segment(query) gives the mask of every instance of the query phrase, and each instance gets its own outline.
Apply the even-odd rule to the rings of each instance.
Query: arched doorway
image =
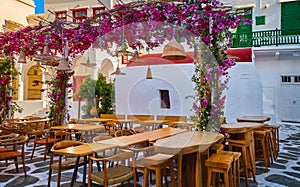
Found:
[[[112,82],[113,80],[113,76],[111,74],[114,70],[114,66],[111,60],[107,58],[105,58],[102,62],[101,69],[100,67],[99,73],[104,74],[102,75],[106,77],[106,81],[108,82]]]
[[[28,93],[28,100],[41,100],[41,96],[42,82],[42,70],[37,66],[33,66],[28,70],[27,74],[28,80],[28,87],[27,85]]]

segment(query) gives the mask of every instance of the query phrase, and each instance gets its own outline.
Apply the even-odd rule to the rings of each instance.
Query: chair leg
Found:
[[[60,155],[58,160],[58,164],[57,177],[57,187],[60,187],[61,173],[61,164],[62,156]]]
[[[36,146],[36,143],[34,143],[32,151],[31,160],[32,160]]]
[[[14,159],[16,170],[16,172],[19,172],[18,165],[18,160],[19,159],[15,158]]]
[[[22,163],[25,177],[27,177],[26,169],[25,162],[25,155],[23,155],[22,158]]]
[[[252,156],[249,145],[247,148],[248,150],[250,161],[250,165],[253,178],[253,180],[256,184],[256,179],[255,175],[253,171],[254,171],[255,163],[255,161],[253,157]]]
[[[50,167],[52,166],[49,166],[48,179],[48,187],[50,187],[51,181],[52,169]],[[50,163],[50,165],[51,165],[51,164]]]

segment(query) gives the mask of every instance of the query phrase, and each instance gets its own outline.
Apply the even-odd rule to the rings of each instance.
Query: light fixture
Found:
[[[42,54],[36,55],[34,57],[34,61],[37,61],[44,65],[54,65],[54,66],[58,65],[58,61],[60,60],[59,57],[51,55],[50,52],[50,50],[48,44],[48,35],[45,42],[45,46],[44,46]]]
[[[67,61],[63,56],[60,60],[60,62],[58,66],[57,65],[57,70],[62,71],[69,71],[70,69],[68,65]]]
[[[81,63],[81,65],[83,65],[87,67],[94,67],[98,64],[94,63],[92,63],[91,64],[90,59],[89,56],[86,63]]]
[[[24,50],[21,50],[19,55],[18,62],[19,63],[26,63],[26,59]]]
[[[113,73],[110,74],[113,75],[127,75],[125,73],[121,72],[120,67],[119,69],[119,64],[116,69]]]
[[[171,40],[171,41],[164,46],[163,51],[162,58],[169,60],[182,60],[187,58],[187,56],[184,50],[184,47],[174,39]]]
[[[152,74],[150,67],[150,65],[148,65],[146,76],[146,79],[153,79]]]
[[[58,64],[57,70],[62,71],[70,71],[70,67],[68,65],[68,41],[69,40],[65,39],[65,45],[63,49],[63,53],[61,58],[60,61],[59,66]]]
[[[140,58],[138,50],[136,49],[133,55],[133,57],[128,61],[131,62],[137,62],[138,63],[143,62],[145,61]]]

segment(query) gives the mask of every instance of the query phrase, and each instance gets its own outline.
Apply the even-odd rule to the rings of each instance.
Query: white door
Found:
[[[300,76],[288,75],[289,76],[283,75],[285,76],[281,76],[281,104],[282,108],[281,112],[282,116],[282,121],[300,122]]]

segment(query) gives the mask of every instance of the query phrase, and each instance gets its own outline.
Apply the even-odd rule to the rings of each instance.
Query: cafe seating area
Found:
[[[241,186],[241,178],[247,187],[257,182],[256,174],[257,170],[256,165],[261,159],[264,164],[266,173],[279,154],[279,126],[267,125],[268,117],[253,117],[258,121],[253,121],[252,116],[240,118],[234,123],[226,123],[226,119],[221,118],[223,124],[219,132],[195,131],[195,122],[184,116],[122,115],[109,114],[94,118],[78,120],[73,118],[69,124],[47,128],[46,119],[24,120],[20,122],[16,120],[0,126],[14,128],[16,124],[42,124],[43,129],[38,130],[32,134],[24,134],[19,131],[12,132],[0,130],[0,153],[1,165],[6,166],[10,164],[9,159],[16,158],[8,156],[16,150],[22,159],[25,178],[27,168],[25,164],[42,156],[45,162],[44,171],[49,174],[48,186],[60,186],[62,177],[61,173],[65,170],[71,173],[69,178],[70,186],[80,183],[84,186],[94,186],[91,184],[97,184],[105,186],[127,182],[135,185],[149,186],[149,182],[155,180],[155,186],[160,187],[167,184],[171,186],[214,186],[223,185],[227,187],[236,186]],[[30,146],[31,156],[24,157],[24,146]],[[14,142],[23,146],[14,146],[10,148],[8,142]],[[56,182],[53,182],[53,170],[57,170]],[[78,179],[79,170],[82,174],[82,178]],[[16,172],[21,168],[16,164]],[[138,127],[143,130],[135,131]],[[143,174],[141,179],[139,172]]]

